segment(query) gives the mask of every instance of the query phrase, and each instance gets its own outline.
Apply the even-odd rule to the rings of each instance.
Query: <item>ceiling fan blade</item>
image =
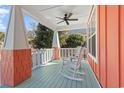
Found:
[[[56,18],[61,19],[63,20],[64,19],[60,17],[56,17]]]
[[[68,13],[70,14],[66,17],[69,18],[74,14],[72,13]]]
[[[66,19],[69,21],[78,21],[78,19]]]
[[[56,24],[59,24],[63,22],[65,21],[61,21]]]
[[[69,24],[69,22],[67,20],[65,21],[68,26]]]

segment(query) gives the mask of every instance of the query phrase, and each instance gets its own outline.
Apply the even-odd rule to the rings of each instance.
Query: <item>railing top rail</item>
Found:
[[[45,50],[53,50],[53,48],[44,48],[46,49],[35,50],[31,51],[33,52]]]
[[[63,49],[77,49],[75,48],[60,48]]]

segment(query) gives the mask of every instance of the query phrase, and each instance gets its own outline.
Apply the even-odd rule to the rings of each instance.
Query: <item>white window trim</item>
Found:
[[[92,8],[91,14],[89,18],[88,23],[89,24],[92,18],[94,11],[96,11],[96,25],[95,23],[96,30],[89,38],[89,33],[87,31],[88,39],[87,40],[88,44],[87,42],[88,46],[88,50],[89,48],[89,39],[93,37],[95,34],[96,36],[96,57],[95,57],[91,54],[92,52],[92,47],[91,49],[91,53],[88,53],[89,57],[90,56],[97,64],[99,59],[97,58],[99,58],[98,54],[99,56],[98,52],[99,54],[98,45],[98,13],[97,6],[93,6],[93,10]],[[92,41],[91,40],[90,45],[92,45]],[[88,28],[88,25],[87,26]],[[89,31],[89,30],[88,29],[88,31]]]

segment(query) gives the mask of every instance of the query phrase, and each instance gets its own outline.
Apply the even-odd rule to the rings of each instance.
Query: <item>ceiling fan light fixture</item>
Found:
[[[75,18],[71,19],[70,17],[74,14],[72,13],[67,13],[69,14],[65,13],[64,16],[65,17],[55,17],[57,18],[61,20],[63,20],[57,23],[58,24],[59,24],[63,22],[64,22],[68,25],[69,25],[69,21],[77,21],[79,20]]]

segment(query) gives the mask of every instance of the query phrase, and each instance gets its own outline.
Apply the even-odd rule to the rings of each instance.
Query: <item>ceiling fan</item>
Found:
[[[59,24],[63,22],[66,22],[67,25],[69,25],[69,21],[78,21],[78,19],[76,19],[72,18],[74,19],[69,18],[73,15],[73,13],[69,13],[67,14],[68,13],[64,14],[64,17],[55,17],[57,18],[61,20],[63,20],[57,23],[58,24]]]

